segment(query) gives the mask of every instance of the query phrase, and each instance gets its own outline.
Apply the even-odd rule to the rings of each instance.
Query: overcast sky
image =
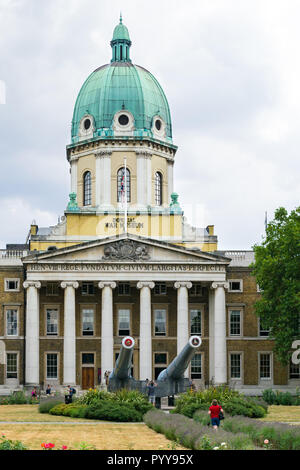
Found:
[[[82,83],[93,70],[111,60],[110,41],[121,10],[132,40],[131,57],[133,62],[150,70],[162,85],[171,107],[174,143],[179,147],[176,157],[174,185],[189,222],[200,227],[214,224],[220,249],[251,249],[253,244],[261,242],[264,231],[265,210],[270,221],[277,207],[284,206],[290,211],[299,205],[300,93],[300,70],[299,55],[300,37],[300,0],[150,0],[0,0],[0,101],[6,101],[0,107],[0,249],[7,243],[24,243],[32,220],[40,226],[54,225],[65,210],[70,190],[69,166],[67,162],[65,148],[70,142],[70,129],[74,104]]]

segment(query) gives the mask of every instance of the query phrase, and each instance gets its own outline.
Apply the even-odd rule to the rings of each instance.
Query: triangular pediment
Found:
[[[47,262],[51,263],[84,262],[100,262],[104,263],[119,262],[143,262],[176,262],[181,263],[188,262],[192,263],[223,264],[229,264],[230,259],[224,257],[219,255],[184,248],[173,244],[141,237],[129,235],[122,235],[120,236],[87,242],[65,248],[32,254],[22,260],[25,263],[43,263]]]

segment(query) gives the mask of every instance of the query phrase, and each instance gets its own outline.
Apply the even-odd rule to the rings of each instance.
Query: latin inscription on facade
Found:
[[[28,265],[28,271],[33,272],[101,272],[178,272],[225,272],[225,266],[219,265],[184,264],[161,264],[145,263],[141,264],[113,263],[85,263],[77,264],[73,263],[67,264],[48,264],[45,263],[41,264],[34,264]]]

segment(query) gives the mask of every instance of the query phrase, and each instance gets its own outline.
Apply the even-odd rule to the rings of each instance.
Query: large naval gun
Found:
[[[161,397],[174,397],[175,394],[187,392],[191,381],[183,376],[190,363],[196,351],[201,345],[201,338],[198,336],[191,336],[188,342],[178,356],[173,360],[169,366],[160,373],[156,381],[155,395],[159,407]],[[119,356],[114,369],[109,378],[108,390],[112,392],[124,388],[133,390],[137,390],[147,395],[147,381],[138,381],[133,378],[131,373],[133,349],[135,344],[134,338],[128,336],[123,339]]]

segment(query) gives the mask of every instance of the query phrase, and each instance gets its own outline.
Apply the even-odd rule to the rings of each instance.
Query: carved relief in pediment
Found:
[[[149,260],[150,258],[149,251],[147,246],[136,242],[132,240],[121,240],[123,241],[116,242],[106,246],[104,249],[104,253],[103,260],[129,260],[134,261]]]

